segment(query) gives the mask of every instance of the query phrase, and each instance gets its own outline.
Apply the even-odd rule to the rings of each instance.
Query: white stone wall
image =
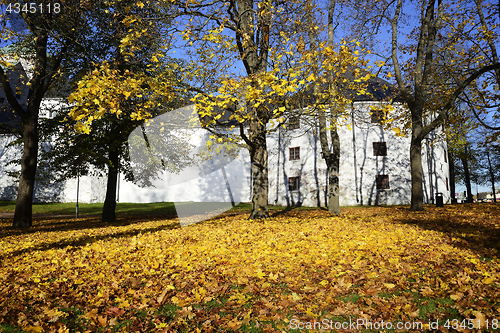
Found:
[[[5,165],[14,158],[20,158],[22,153],[21,146],[14,146],[7,148],[6,145],[13,140],[13,136],[0,135],[0,200],[13,201],[17,199],[17,191],[19,180],[7,175],[6,171],[20,171],[20,165]],[[33,202],[76,202],[77,182],[77,178],[65,181],[55,182],[45,182],[35,181]],[[79,202],[88,203],[104,202],[106,186],[106,182],[103,178],[87,176],[80,177],[79,194]]]
[[[8,162],[20,156],[21,150],[17,147],[6,147],[15,138],[10,135],[0,135],[0,200],[14,200],[17,196],[17,184],[14,178],[7,175],[6,171],[15,171],[18,169],[15,165],[11,165],[7,166]]]
[[[357,126],[352,126],[352,117],[348,115],[338,130],[341,142],[340,181],[340,205],[345,206],[388,204],[410,204],[411,185],[409,153],[410,137],[397,137],[392,130],[383,130],[379,125],[370,123],[369,107],[373,102],[359,102],[354,104],[352,112],[355,116]],[[327,179],[326,165],[321,156],[318,127],[308,130],[301,119],[301,129],[274,132],[269,135],[267,140],[269,155],[269,203],[283,205],[326,206]],[[142,188],[125,180],[121,174],[117,192],[119,202],[230,202],[230,192],[236,202],[250,202],[251,188],[250,162],[247,150],[243,148],[240,152],[239,157],[224,167],[226,173],[227,183],[221,168],[207,175],[175,184],[165,183],[156,188]],[[425,142],[422,157],[424,184],[424,203],[434,203],[435,192],[443,192],[445,204],[450,202],[449,191],[447,189],[448,165],[445,159],[446,143],[437,141],[432,145]],[[77,179],[72,179],[67,182],[41,186],[37,184],[35,192],[35,201],[47,201],[76,202]],[[0,136],[0,200],[14,200],[17,192],[17,180],[5,176],[5,162],[20,152],[19,148],[4,149],[10,138]],[[106,190],[106,178],[84,176],[80,178],[79,201],[83,203],[104,202]],[[373,142],[387,142],[387,156],[373,156]],[[376,175],[389,175],[390,189],[376,190]],[[288,189],[288,177],[300,177],[300,190],[291,192]],[[289,151],[290,147],[300,147],[300,160],[289,161]],[[196,129],[200,131],[199,139],[206,135],[202,129]],[[57,106],[53,100],[46,106]]]
[[[106,185],[106,179],[102,177],[86,176],[80,176],[79,179],[79,185],[78,183],[78,179],[76,178],[71,179],[64,182],[64,187],[60,197],[63,202],[77,202],[77,190],[78,192],[78,202],[85,203],[100,203],[104,202],[105,197]]]
[[[356,125],[352,127],[352,117],[348,117],[339,129],[341,145],[341,154],[339,178],[340,182],[340,204],[344,206],[365,205],[383,205],[409,204],[411,199],[411,182],[409,152],[410,137],[397,137],[392,130],[385,130],[377,124],[370,124],[369,106],[374,103],[358,102],[353,105]],[[301,128],[272,134],[268,140],[269,147],[277,147],[281,141],[281,150],[271,148],[269,153],[270,181],[270,191],[269,202],[273,204],[285,205],[326,206],[326,187],[327,181],[326,164],[322,158],[318,127],[306,132],[306,125]],[[434,203],[435,192],[443,192],[445,204],[450,202],[449,192],[446,188],[446,178],[448,178],[448,166],[444,158],[447,146],[443,141],[430,146],[424,145],[422,160],[424,176],[424,203]],[[387,142],[387,156],[373,156],[373,142]],[[376,190],[376,175],[389,175],[390,189]],[[289,192],[287,182],[288,177],[300,177],[300,190]],[[300,147],[300,160],[289,160],[289,151],[290,147]]]
[[[208,174],[204,175],[196,168],[190,168],[177,175],[165,173],[160,180],[154,182],[155,187],[141,187],[131,182],[126,181],[122,175],[120,176],[119,191],[119,198],[120,202],[231,202],[231,195],[235,202],[246,202],[250,201],[250,165],[248,151],[244,148],[239,151],[239,155],[228,164],[224,166],[225,176],[223,170],[220,168]],[[190,143],[196,147],[204,147],[209,134],[205,129],[198,128],[191,130],[194,132],[190,136]]]

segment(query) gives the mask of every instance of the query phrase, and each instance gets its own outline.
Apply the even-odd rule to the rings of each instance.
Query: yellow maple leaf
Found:
[[[492,283],[495,282],[496,279],[493,277],[486,277],[480,282],[487,285]]]
[[[261,279],[265,277],[266,275],[263,271],[262,273],[262,269],[261,271],[260,269],[256,271],[256,276]]]

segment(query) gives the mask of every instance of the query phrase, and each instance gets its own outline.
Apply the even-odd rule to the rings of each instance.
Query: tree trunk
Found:
[[[256,127],[253,135],[253,144],[250,148],[250,154],[252,169],[252,209],[249,219],[260,219],[269,218],[268,203],[268,156],[266,138],[265,123],[256,123],[255,126]]]
[[[270,36],[272,17],[272,1],[261,1],[262,6],[257,13],[254,7],[254,1],[248,0],[235,0],[238,15],[237,19],[236,44],[248,77],[256,77],[261,73],[266,73],[268,65],[268,58],[270,46]],[[269,120],[269,115],[263,106],[257,107],[251,105],[253,101],[248,100],[251,114],[249,121],[250,129],[248,138],[244,133],[241,126],[240,129],[242,137],[248,146],[252,167],[252,209],[249,219],[258,219],[269,218],[268,205],[268,155],[266,141],[266,126]],[[259,80],[255,80],[251,83],[256,88],[259,84]]]
[[[487,148],[486,152],[488,163],[488,168],[490,176],[490,181],[492,186],[493,196],[493,202],[496,202],[496,195],[495,182],[495,178],[494,171],[492,166],[490,156],[489,151]]]
[[[21,174],[19,183],[17,199],[13,223],[13,228],[28,228],[32,226],[32,207],[34,187],[37,166],[38,144],[38,133],[37,129],[38,121],[38,112],[32,112],[30,117],[27,117],[24,122],[23,136],[24,146],[21,162]]]
[[[327,203],[329,212],[335,215],[339,215],[341,213],[339,200],[340,196],[339,174],[340,166],[340,139],[337,130],[336,126],[332,126],[331,132],[332,150],[333,150],[325,160],[327,165],[328,175],[328,203]]]
[[[102,217],[102,222],[112,222],[116,220],[116,215],[115,211],[116,205],[116,199],[117,183],[118,173],[119,153],[114,150],[110,150],[109,155],[110,164],[108,166],[108,176],[107,181],[106,196],[103,208]]]
[[[447,155],[448,153],[449,173],[450,195],[452,204],[457,203],[457,199],[455,197],[456,190],[455,185],[455,173],[454,162],[452,154],[448,150]]]
[[[423,171],[421,158],[422,150],[421,145],[421,141],[416,138],[412,138],[410,149],[411,180],[412,184],[411,203],[410,211],[423,211],[423,178],[422,179]]]
[[[18,228],[28,228],[32,226],[32,205],[38,155],[38,120],[41,101],[47,89],[46,85],[50,79],[46,79],[47,59],[47,33],[38,35],[35,39],[35,55],[33,71],[34,75],[30,81],[27,99],[28,104],[26,111],[18,104],[10,85],[3,74],[1,80],[4,87],[4,91],[9,102],[23,122],[23,140],[24,146],[21,161],[21,174],[18,189],[18,193],[13,223],[13,227]]]
[[[330,103],[329,117],[330,121],[330,138],[332,145],[331,153],[328,142],[326,116],[324,110],[318,109],[319,134],[322,156],[327,166],[327,177],[328,181],[327,188],[327,207],[329,212],[335,215],[340,215],[339,190],[340,186],[339,183],[340,139],[337,130],[336,118],[337,116],[334,110],[334,103]],[[310,49],[314,51],[317,47],[315,26],[312,9],[314,8],[311,0],[307,1],[307,19],[309,30],[308,35],[309,37]],[[328,45],[333,49],[333,39],[334,33],[333,22],[333,18],[335,6],[335,0],[329,1],[328,28]],[[328,84],[333,87],[333,72],[328,72]],[[318,77],[318,63],[313,63],[313,74]],[[314,83],[314,95],[319,94],[320,87],[318,83]]]

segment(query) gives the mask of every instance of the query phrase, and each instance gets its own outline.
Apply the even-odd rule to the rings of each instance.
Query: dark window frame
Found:
[[[288,177],[288,188],[290,192],[294,191],[298,191],[300,188],[300,177],[298,176],[294,177]]]
[[[292,116],[294,117],[290,117],[288,121],[288,130],[292,130],[299,129],[300,127],[300,118],[297,116]]]
[[[385,115],[385,113],[384,111],[379,109],[376,109],[371,111],[371,123],[374,123],[381,124]]]
[[[387,156],[387,146],[386,142],[373,142],[373,156]]]
[[[390,189],[389,176],[390,175],[377,175],[376,178],[376,186],[377,190],[383,190]]]
[[[289,150],[289,159],[290,161],[295,160],[300,160],[300,147],[290,147]]]

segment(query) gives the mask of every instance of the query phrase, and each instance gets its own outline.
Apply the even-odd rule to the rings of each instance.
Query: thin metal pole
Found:
[[[117,187],[116,202],[119,202],[120,185],[120,174],[118,171],[117,180]]]
[[[76,218],[78,218],[79,208],[79,174],[78,172],[77,179],[77,187],[76,204]]]

